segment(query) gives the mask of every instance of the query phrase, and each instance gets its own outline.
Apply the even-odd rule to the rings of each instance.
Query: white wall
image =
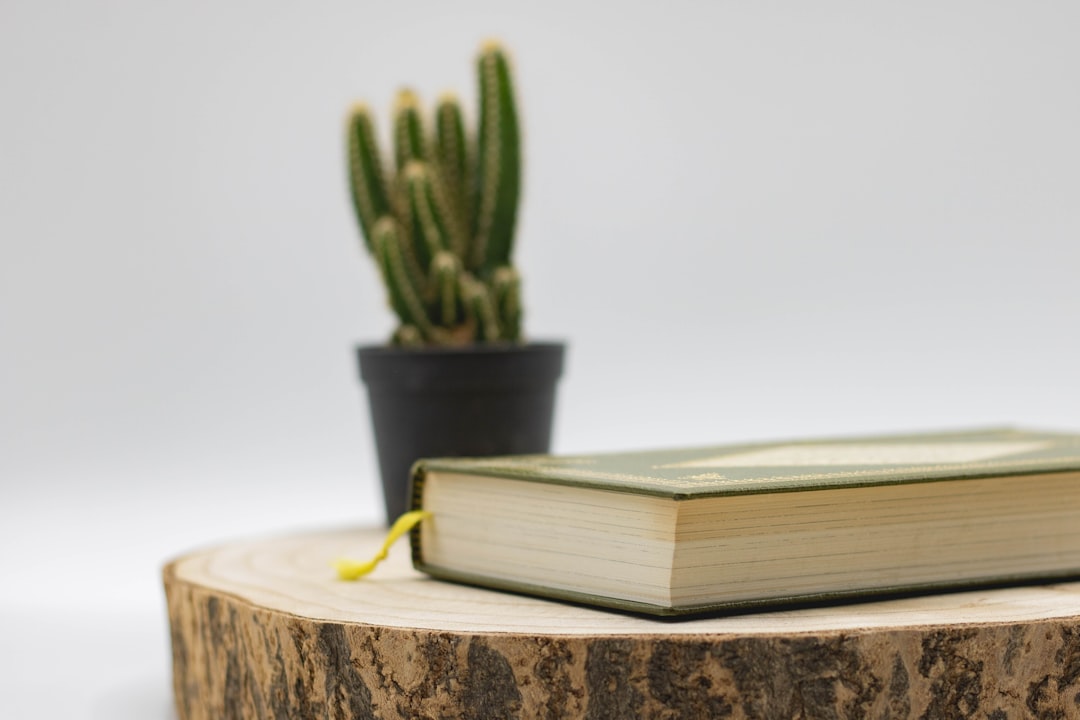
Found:
[[[83,601],[140,613],[163,639],[155,567],[169,553],[234,536],[379,519],[371,433],[351,353],[354,343],[385,339],[392,326],[373,267],[361,252],[344,180],[342,117],[350,103],[363,97],[388,112],[396,86],[407,80],[429,98],[448,86],[473,99],[472,56],[483,37],[501,36],[515,51],[526,132],[526,190],[518,244],[531,336],[569,339],[572,351],[560,399],[556,449],[570,451],[1007,423],[1080,429],[1078,239],[1080,233],[1079,5],[1069,2],[844,3],[558,2],[104,2],[4,0],[0,15],[0,539],[20,591],[0,590],[7,607],[65,607],[75,586]],[[168,706],[163,655],[146,691],[147,702]],[[97,697],[95,714],[118,718],[117,704]],[[60,574],[51,561],[75,557]]]

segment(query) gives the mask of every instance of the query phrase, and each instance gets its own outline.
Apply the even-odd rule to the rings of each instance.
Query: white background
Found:
[[[232,538],[381,520],[370,428],[352,354],[354,344],[385,339],[393,327],[374,268],[361,251],[343,176],[343,118],[350,103],[365,98],[385,113],[399,84],[408,81],[428,99],[451,87],[474,103],[473,53],[484,37],[499,36],[514,50],[525,126],[526,175],[517,257],[524,276],[530,336],[567,339],[571,349],[557,417],[556,450],[581,451],[997,424],[1080,430],[1078,239],[1080,235],[1080,5],[1070,2],[835,3],[573,2],[136,2],[0,0],[0,646],[5,717],[170,718],[167,630],[158,569],[170,555]]]

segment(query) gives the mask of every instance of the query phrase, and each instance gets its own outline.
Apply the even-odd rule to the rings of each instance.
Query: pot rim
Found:
[[[524,344],[497,343],[478,344],[461,347],[403,347],[380,345],[357,345],[356,352],[361,378],[371,391],[400,391],[413,392],[429,390],[446,391],[492,390],[516,387],[540,387],[554,383],[562,376],[566,344],[561,342],[532,342]]]
[[[355,346],[358,354],[362,356],[424,355],[431,356],[446,355],[450,356],[473,355],[522,354],[565,351],[567,342],[558,340],[540,340],[521,343],[505,341],[476,343],[459,346],[422,345],[418,346],[398,346],[386,344],[363,343]]]

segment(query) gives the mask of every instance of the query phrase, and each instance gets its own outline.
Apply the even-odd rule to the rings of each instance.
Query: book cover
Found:
[[[1080,469],[1080,435],[1007,429],[764,443],[570,456],[534,455],[482,458],[446,458],[422,460],[414,472],[414,481],[432,470],[461,472],[549,483],[666,496],[678,499],[698,496],[797,491],[819,488],[942,480],[993,475],[1048,472]]]

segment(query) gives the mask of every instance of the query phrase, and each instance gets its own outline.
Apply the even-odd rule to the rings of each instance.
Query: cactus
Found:
[[[483,46],[476,62],[480,93],[478,128],[474,139],[467,134],[460,102],[448,93],[439,98],[430,130],[425,126],[419,100],[410,89],[399,91],[393,114],[393,173],[386,173],[376,138],[373,118],[367,105],[355,105],[347,123],[350,188],[364,244],[377,264],[387,292],[388,303],[401,321],[392,342],[404,345],[453,345],[521,339],[521,280],[511,261],[521,172],[519,125],[509,62],[503,48],[492,42]]]

